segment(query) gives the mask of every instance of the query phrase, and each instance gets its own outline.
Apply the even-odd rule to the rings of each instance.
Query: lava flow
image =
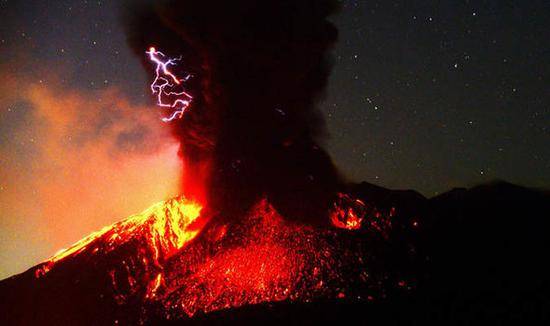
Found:
[[[35,272],[36,277],[42,276],[49,271],[59,262],[86,252],[98,255],[105,255],[127,243],[137,240],[146,242],[152,261],[155,265],[159,265],[160,260],[168,258],[198,234],[199,230],[193,227],[193,223],[197,221],[202,208],[199,204],[185,200],[181,198],[177,198],[153,206],[141,213],[109,226],[91,234],[66,249],[61,250],[45,262]]]
[[[92,234],[38,266],[34,271],[37,282],[50,282],[72,268],[83,269],[78,275],[78,281],[91,275],[87,282],[105,284],[97,287],[101,298],[108,292],[118,307],[126,307],[139,302],[147,313],[145,319],[155,315],[164,318],[190,318],[199,313],[204,314],[214,311],[267,302],[290,301],[308,302],[320,298],[344,298],[359,290],[376,286],[375,277],[369,274],[366,263],[370,258],[361,247],[366,242],[345,240],[350,233],[331,228],[318,228],[284,219],[266,199],[260,201],[238,221],[227,222],[201,217],[201,205],[180,197],[157,204],[140,214],[132,216]]]
[[[338,249],[330,245],[330,232],[322,232],[306,225],[288,222],[264,199],[254,206],[238,224],[215,226],[206,232],[204,240],[191,244],[169,263],[176,268],[167,268],[165,288],[160,291],[159,300],[165,308],[165,313],[172,317],[192,316],[199,312],[203,313],[265,302],[290,301],[305,301],[324,296],[337,296],[336,291],[344,291],[344,281]],[[350,258],[348,262],[357,262]],[[328,284],[335,285],[329,288]]]

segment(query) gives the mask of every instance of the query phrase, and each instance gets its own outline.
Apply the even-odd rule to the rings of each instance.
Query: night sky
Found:
[[[458,186],[469,186],[497,179],[538,187],[550,187],[550,50],[549,39],[550,3],[546,1],[343,1],[342,12],[333,19],[340,31],[339,41],[334,50],[334,68],[326,98],[322,104],[331,137],[327,146],[338,166],[352,180],[369,182],[392,188],[412,188],[429,197]],[[149,118],[152,105],[148,87],[149,79],[139,61],[128,49],[118,14],[121,1],[17,1],[1,0],[0,5],[0,255],[2,262],[0,277],[21,271],[89,232],[174,193],[179,171],[175,149],[162,125]],[[72,203],[51,207],[54,200]],[[83,177],[104,181],[82,183]],[[59,163],[65,155],[71,157],[70,163]],[[96,191],[82,195],[83,188]],[[98,205],[106,208],[100,212],[94,210]],[[54,191],[47,186],[52,184],[59,185]],[[62,107],[50,115],[50,108]],[[114,109],[123,105],[122,113]]]

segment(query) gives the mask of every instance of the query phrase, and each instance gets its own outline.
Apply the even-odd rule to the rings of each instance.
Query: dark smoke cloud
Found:
[[[185,166],[184,183],[187,192],[195,192],[195,196],[204,196],[211,210],[236,213],[247,208],[260,197],[266,196],[286,217],[304,219],[322,219],[335,192],[342,182],[329,156],[320,144],[325,135],[325,123],[316,104],[323,94],[330,70],[330,62],[327,52],[337,37],[337,30],[326,18],[338,9],[338,2],[333,0],[294,0],[260,1],[256,0],[214,1],[181,0],[149,3],[125,9],[124,17],[129,43],[138,55],[145,59],[144,52],[151,44],[173,56],[183,54],[183,68],[195,76],[189,87],[195,98],[190,111],[183,119],[173,124],[174,132],[180,139]],[[203,183],[205,191],[201,192],[197,186],[192,183]],[[144,60],[147,69],[153,68]]]

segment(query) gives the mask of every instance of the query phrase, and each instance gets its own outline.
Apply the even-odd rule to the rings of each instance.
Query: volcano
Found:
[[[255,0],[216,1],[169,0],[137,2],[123,13],[128,43],[153,77],[150,87],[161,118],[180,145],[182,194],[92,234],[28,271],[0,282],[0,324],[96,325],[173,324],[426,324],[470,324],[474,322],[546,321],[550,305],[548,298],[550,272],[544,263],[548,239],[549,192],[515,186],[504,182],[457,190],[429,199],[414,191],[394,191],[365,183],[355,184],[343,176],[324,147],[327,131],[319,103],[325,93],[332,62],[330,52],[339,32],[329,18],[338,11],[340,0],[259,1]]]
[[[84,323],[93,320],[103,323],[132,322],[148,322],[153,317],[169,320],[186,319],[216,311],[238,308],[242,306],[285,301],[309,302],[321,298],[343,298],[352,295],[371,299],[379,294],[377,289],[383,280],[371,272],[367,265],[371,258],[366,252],[369,237],[361,240],[342,222],[342,232],[337,228],[319,228],[286,220],[265,199],[260,201],[236,223],[220,223],[201,215],[201,206],[182,197],[178,197],[155,205],[140,214],[134,215],[90,235],[30,270],[3,283],[6,294],[13,287],[29,287],[17,291],[22,294],[18,303],[12,300],[4,307],[23,304],[46,308],[37,314],[12,313],[6,314],[12,322],[32,323],[45,318],[53,323]],[[352,230],[357,231],[357,222],[355,218]],[[353,215],[354,206],[346,207]],[[337,214],[345,207],[337,206]],[[381,219],[380,214],[372,218]],[[380,231],[372,229],[374,235]],[[370,232],[366,226],[363,232]]]
[[[386,323],[412,322],[417,323],[443,322],[453,324],[483,320],[494,321],[524,320],[545,321],[548,317],[548,268],[544,262],[548,225],[547,214],[550,204],[548,193],[502,183],[467,189],[457,189],[429,200],[412,191],[393,191],[364,183],[348,188],[360,202],[360,207],[346,200],[344,194],[335,204],[333,214],[361,219],[359,225],[341,220],[329,227],[312,225],[286,219],[265,199],[256,203],[238,222],[204,216],[200,205],[182,197],[159,203],[140,214],[134,215],[94,233],[29,270],[0,282],[2,324],[149,324],[153,323],[212,324],[232,322],[277,324],[293,322],[316,324],[327,322]]]

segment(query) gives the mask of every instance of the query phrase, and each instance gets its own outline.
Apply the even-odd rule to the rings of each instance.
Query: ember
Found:
[[[331,221],[335,227],[351,230],[355,230],[360,229],[364,218],[366,214],[367,208],[364,202],[358,199],[352,199],[349,195],[338,193],[338,197],[334,204],[330,215]]]
[[[396,212],[394,206],[385,213],[359,199],[354,198],[347,194],[338,193],[336,199],[330,212],[330,219],[333,225],[338,228],[350,230],[368,229],[377,233],[387,238],[389,230],[391,229],[391,221]]]
[[[206,313],[212,311],[265,302],[273,302],[285,300],[297,300],[304,301],[320,296],[327,296],[331,290],[325,285],[336,282],[341,275],[339,274],[336,253],[319,231],[307,226],[286,222],[267,201],[263,200],[254,207],[243,222],[238,225],[231,226],[226,236],[217,242],[203,241],[195,244],[183,251],[171,264],[176,264],[180,268],[168,268],[172,272],[167,276],[167,291],[158,298],[169,312],[177,317],[183,313],[191,317],[198,312]]]

